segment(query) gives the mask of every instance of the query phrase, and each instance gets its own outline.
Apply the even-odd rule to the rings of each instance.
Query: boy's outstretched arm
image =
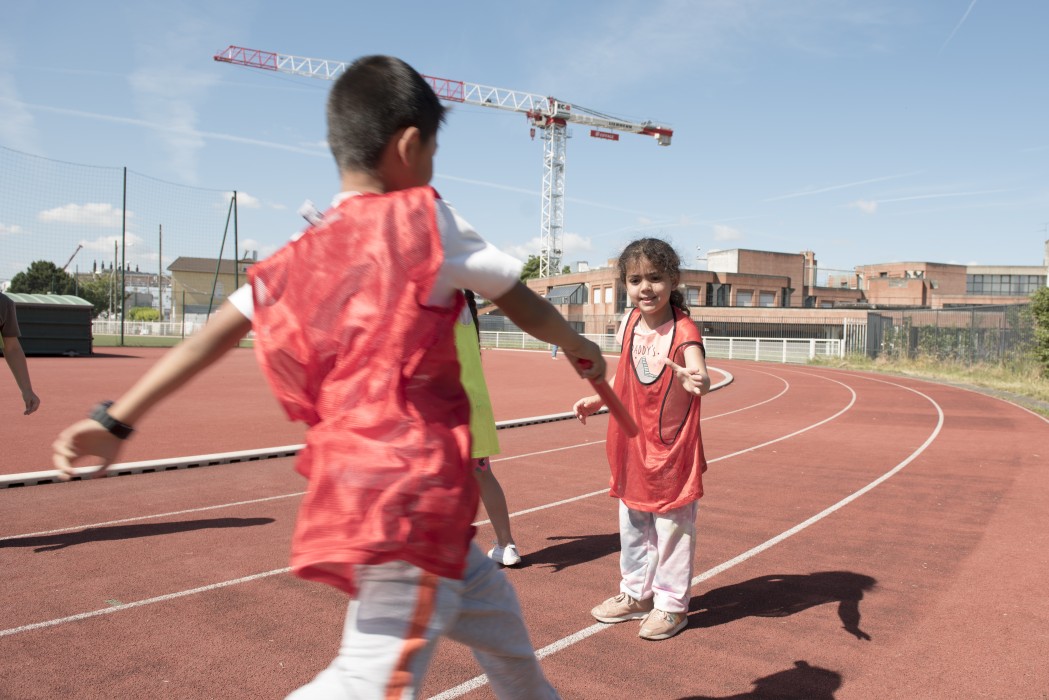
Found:
[[[606,367],[605,361],[598,346],[577,333],[551,304],[518,281],[507,293],[493,300],[517,326],[534,337],[549,343],[560,346],[570,358],[574,367],[581,377],[588,379],[604,379]],[[581,367],[579,360],[585,360],[591,363],[589,367]]]
[[[133,426],[150,408],[212,364],[240,342],[251,328],[251,322],[227,301],[203,329],[178,345],[166,354],[152,367],[118,400],[108,410],[108,414],[118,421]],[[91,455],[102,458],[99,473],[113,463],[124,443],[94,419],[84,419],[66,428],[53,443],[53,463],[66,480],[75,474],[73,462],[79,458]]]

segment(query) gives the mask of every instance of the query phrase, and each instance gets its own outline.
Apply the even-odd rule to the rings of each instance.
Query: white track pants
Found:
[[[338,657],[310,683],[289,695],[287,700],[414,700],[439,638],[445,636],[470,647],[500,700],[555,700],[559,697],[543,676],[524,625],[517,598],[504,573],[474,545],[470,547],[465,578],[461,581],[437,577],[411,565],[401,562],[357,568],[359,594],[350,604]]]
[[[632,510],[620,500],[621,576],[620,591],[639,601],[653,597],[655,608],[669,612],[688,612],[695,548],[695,523],[698,501],[662,514]]]

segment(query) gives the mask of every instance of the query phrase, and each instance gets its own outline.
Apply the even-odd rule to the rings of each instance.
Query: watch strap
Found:
[[[130,425],[116,419],[109,414],[108,409],[114,403],[111,401],[102,401],[94,407],[89,416],[93,420],[102,425],[105,429],[118,438],[123,440],[128,438],[134,430]]]

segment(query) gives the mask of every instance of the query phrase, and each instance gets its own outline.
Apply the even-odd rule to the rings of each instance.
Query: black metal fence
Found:
[[[978,306],[938,310],[906,310],[869,312],[867,324],[867,353],[871,358],[882,357],[908,359],[929,358],[966,363],[1025,363],[1034,359],[1036,322],[1029,304],[995,306]]]

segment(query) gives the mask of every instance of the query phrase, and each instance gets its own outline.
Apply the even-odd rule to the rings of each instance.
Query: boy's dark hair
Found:
[[[642,238],[629,243],[624,249],[619,258],[617,266],[621,283],[625,283],[628,266],[643,257],[648,259],[656,269],[676,280],[680,280],[680,258],[671,245],[661,239],[651,238]],[[676,288],[671,291],[669,303],[690,317],[690,312],[685,302],[684,294]]]
[[[425,141],[435,137],[446,111],[431,87],[422,76],[404,61],[390,56],[373,55],[356,59],[343,73],[332,88],[327,105],[328,142],[340,172],[359,171],[374,174],[386,145],[399,129],[413,126],[418,128]]]

